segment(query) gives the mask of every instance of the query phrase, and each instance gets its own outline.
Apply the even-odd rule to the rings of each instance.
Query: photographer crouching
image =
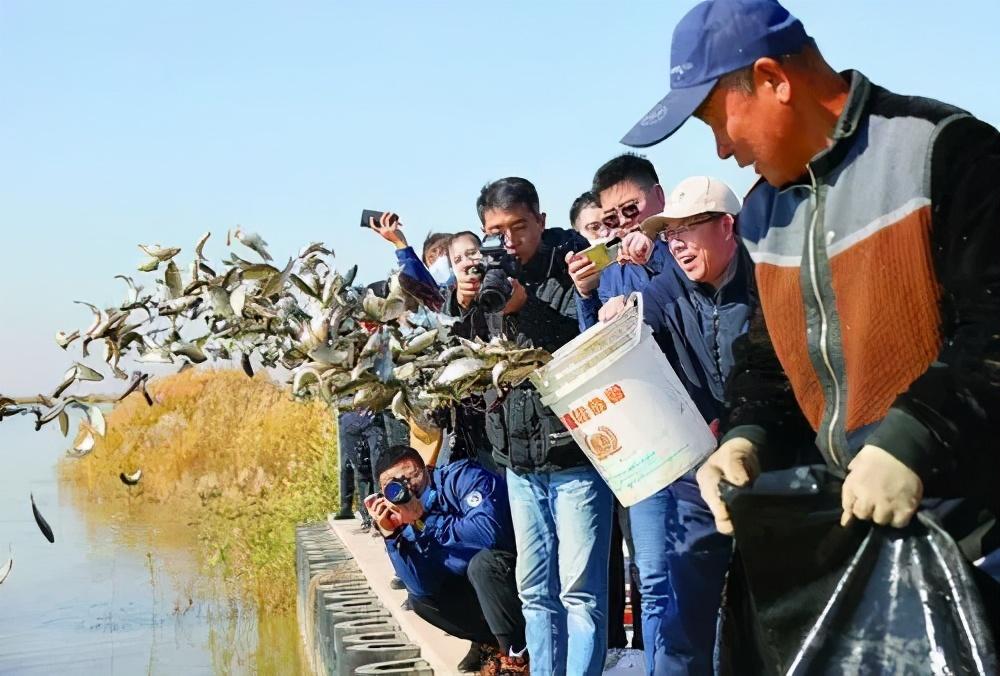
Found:
[[[376,525],[384,537],[388,554],[396,573],[406,586],[413,611],[428,623],[452,635],[491,647],[482,661],[482,674],[528,674],[524,621],[514,578],[515,561],[514,542],[506,488],[501,478],[469,461],[456,461],[430,471],[417,451],[407,445],[394,446],[380,456],[375,467],[381,492],[365,501]]]
[[[608,554],[611,525],[611,493],[557,416],[540,402],[540,395],[528,382],[504,392],[489,392],[486,398],[486,430],[496,463],[506,469],[507,488],[517,547],[517,585],[527,629],[528,649],[535,674],[601,674],[606,652]],[[485,235],[477,265],[478,282],[464,281],[457,271],[458,284],[452,309],[457,310],[467,335],[486,339],[501,336],[523,345],[554,351],[578,335],[575,287],[567,269],[566,254],[586,248],[587,243],[576,231],[546,228],[535,187],[523,178],[509,177],[484,186],[476,205]]]

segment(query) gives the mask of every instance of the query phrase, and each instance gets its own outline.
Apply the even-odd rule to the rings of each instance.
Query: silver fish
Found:
[[[9,558],[2,568],[0,566],[0,584],[2,584],[7,578],[12,570],[14,559],[14,553],[13,546],[9,544]]]
[[[133,486],[139,483],[141,479],[143,474],[141,469],[137,469],[134,473],[130,474],[126,474],[123,472],[120,473],[119,477],[122,483],[126,484],[128,486]]]
[[[243,231],[239,225],[233,232],[235,239],[248,248],[252,249],[266,261],[270,261],[273,259],[266,249],[267,244],[258,234],[250,232]]]

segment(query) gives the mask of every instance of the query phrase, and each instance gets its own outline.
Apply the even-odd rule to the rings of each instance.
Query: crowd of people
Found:
[[[485,184],[476,201],[479,230],[429,236],[419,257],[408,244],[398,215],[386,212],[371,228],[395,247],[398,264],[439,284],[457,335],[487,340],[499,336],[553,352],[592,326],[618,317],[632,293],[642,295],[644,321],[720,445],[699,467],[629,508],[623,507],[559,419],[530,384],[465,400],[430,430],[394,421],[387,412],[359,411],[341,414],[341,514],[348,519],[356,507],[381,537],[414,613],[473,645],[460,668],[488,674],[600,674],[609,647],[627,647],[623,609],[632,605],[632,647],[643,649],[648,674],[709,674],[734,669],[720,618],[739,590],[726,585],[740,537],[719,487],[748,486],[764,472],[821,463],[841,473],[841,528],[867,523],[904,529],[918,511],[950,514],[940,520],[981,572],[997,567],[997,437],[1000,407],[1000,133],[962,110],[935,101],[893,94],[855,71],[835,72],[800,22],[773,0],[707,0],[688,12],[675,30],[671,52],[671,92],[622,139],[634,148],[659,144],[693,116],[712,128],[719,157],[754,167],[761,178],[741,202],[729,185],[709,176],[691,176],[666,192],[651,161],[629,151],[597,168],[590,188],[572,203],[567,227],[550,227],[534,184],[512,176]],[[495,262],[487,251],[498,235],[507,258],[502,306],[483,301],[483,286]],[[602,269],[581,252],[595,243],[618,242],[618,259]],[[990,575],[975,577],[986,609],[1000,604]]]

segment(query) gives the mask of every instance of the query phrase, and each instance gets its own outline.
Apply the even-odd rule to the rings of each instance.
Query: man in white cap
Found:
[[[655,339],[706,420],[714,427],[722,413],[724,384],[733,364],[732,341],[746,332],[756,307],[752,264],[738,237],[736,224],[741,202],[726,184],[712,177],[698,176],[685,179],[672,192],[661,215],[651,217],[623,243],[632,259],[641,261],[653,245],[647,234],[665,241],[676,265],[669,265],[642,290],[645,322],[652,327]],[[716,531],[712,512],[701,497],[693,471],[629,509],[641,583],[644,641],[648,674],[710,674],[722,589],[732,550],[731,538]]]

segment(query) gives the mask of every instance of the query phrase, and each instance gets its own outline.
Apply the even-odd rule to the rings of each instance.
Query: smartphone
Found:
[[[370,510],[372,505],[381,495],[380,493],[375,493],[366,497],[363,502],[366,510]]]
[[[594,263],[597,270],[602,270],[617,260],[618,253],[620,248],[621,242],[620,238],[615,237],[605,241],[599,242],[576,254],[590,260]]]
[[[378,224],[384,212],[380,211],[364,209],[362,213],[360,224],[362,228],[370,228],[370,219],[374,218],[374,223]]]
[[[370,495],[364,499],[364,504],[366,509],[370,514],[372,506],[377,499],[383,497],[382,493],[377,493]],[[399,514],[390,512],[389,519],[394,528],[399,528],[402,524]],[[422,524],[420,528],[422,529]]]

